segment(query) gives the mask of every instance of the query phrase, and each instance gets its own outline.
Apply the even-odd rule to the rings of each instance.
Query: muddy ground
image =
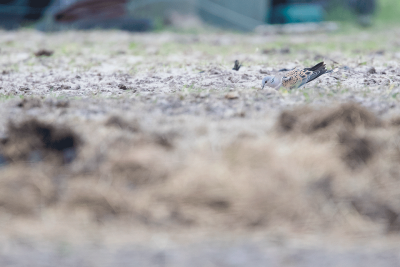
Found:
[[[188,266],[340,266],[399,266],[400,196],[400,104],[400,31],[395,29],[348,29],[337,33],[297,35],[260,35],[219,32],[205,33],[171,33],[132,34],[116,31],[69,32],[46,34],[28,30],[0,32],[0,266]],[[333,71],[297,90],[261,90],[261,77],[296,67],[308,67],[324,60]],[[231,69],[236,58],[244,64],[238,72]]]

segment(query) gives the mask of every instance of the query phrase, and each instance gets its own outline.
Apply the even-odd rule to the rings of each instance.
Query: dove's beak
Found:
[[[265,84],[265,82],[262,87],[262,90],[264,88]]]

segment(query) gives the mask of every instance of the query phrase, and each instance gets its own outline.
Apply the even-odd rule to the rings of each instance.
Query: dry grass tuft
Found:
[[[308,135],[322,142],[331,141],[337,143],[342,151],[342,157],[348,166],[354,169],[370,160],[376,152],[378,148],[368,134],[368,130],[377,129],[384,124],[373,114],[364,108],[354,103],[347,103],[339,106],[322,110],[313,110],[306,107],[300,108],[290,111],[285,111],[281,114],[276,126],[278,131],[289,133],[295,136],[301,136]]]
[[[276,124],[276,128],[267,135],[251,139],[238,136],[235,141],[217,151],[205,147],[187,150],[182,154],[180,146],[167,146],[156,137],[164,135],[159,132],[150,132],[146,129],[131,131],[130,124],[114,118],[98,124],[103,130],[103,138],[93,139],[81,145],[79,149],[93,152],[80,154],[79,159],[68,165],[55,165],[49,160],[26,164],[23,160],[33,151],[43,151],[49,155],[58,155],[65,147],[59,148],[60,140],[71,140],[70,144],[78,144],[77,137],[70,130],[32,120],[17,125],[9,124],[9,137],[1,147],[8,158],[21,159],[0,169],[0,211],[19,216],[39,217],[42,211],[56,209],[72,220],[84,214],[95,224],[122,222],[154,228],[169,228],[194,227],[218,229],[270,229],[285,227],[298,231],[326,231],[339,228],[341,232],[396,232],[400,230],[399,179],[400,142],[398,125],[381,120],[357,104],[346,104],[322,110],[303,108],[283,112]],[[101,156],[97,155],[98,147],[102,148]]]
[[[57,190],[56,185],[46,170],[39,167],[31,167],[19,163],[2,171],[0,181],[0,206],[3,212],[19,216],[29,216],[40,217],[41,211],[55,203],[57,199]]]

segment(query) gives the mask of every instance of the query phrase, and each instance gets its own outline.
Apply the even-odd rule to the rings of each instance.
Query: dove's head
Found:
[[[274,76],[267,76],[263,78],[262,83],[262,89],[264,89],[264,86],[271,86],[271,81],[273,80]]]
[[[276,88],[278,85],[279,87],[280,81],[280,77],[272,76],[267,76],[263,78],[262,83],[262,88],[263,90],[264,86],[266,86]]]

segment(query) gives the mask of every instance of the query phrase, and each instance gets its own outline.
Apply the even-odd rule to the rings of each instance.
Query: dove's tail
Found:
[[[319,63],[314,66],[310,68],[305,68],[308,70],[313,71],[317,71],[322,68],[324,69],[325,67],[325,63],[323,62],[321,62]]]
[[[326,67],[324,62],[321,62],[316,65],[310,68],[307,69],[314,72],[313,73],[310,78],[307,82],[307,83],[310,82],[315,79],[328,72],[325,67]]]

